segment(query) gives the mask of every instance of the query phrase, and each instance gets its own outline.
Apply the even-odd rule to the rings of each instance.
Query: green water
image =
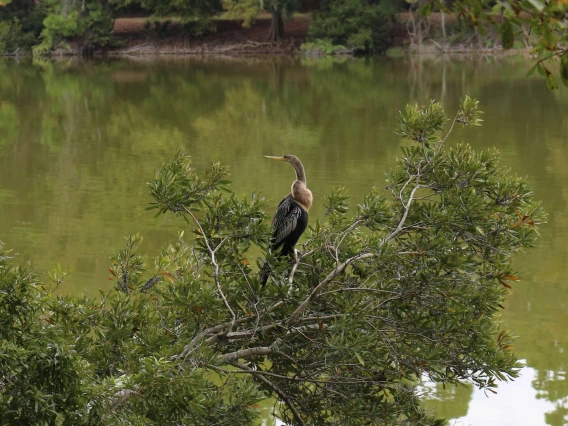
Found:
[[[287,192],[293,177],[292,169],[281,163],[264,160],[263,155],[295,154],[303,160],[314,199],[310,220],[323,216],[322,199],[334,185],[346,186],[356,201],[374,185],[384,186],[384,173],[399,153],[399,140],[393,132],[398,112],[407,102],[441,98],[449,112],[455,110],[460,96],[467,94],[481,99],[485,122],[481,129],[456,129],[454,141],[464,140],[479,148],[496,145],[503,153],[503,164],[528,177],[550,215],[537,248],[516,261],[524,279],[516,284],[502,317],[506,326],[519,336],[514,349],[527,364],[520,380],[500,386],[499,393],[488,397],[468,387],[437,390],[430,386],[426,406],[462,425],[568,425],[568,383],[565,378],[568,359],[568,243],[568,89],[550,93],[539,78],[524,78],[530,62],[522,58],[492,59],[488,58],[324,61],[284,59],[187,58],[183,59],[36,62],[8,60],[0,61],[0,240],[19,254],[19,260],[32,259],[42,272],[60,264],[72,274],[63,285],[62,292],[95,294],[98,288],[108,288],[109,256],[122,245],[124,235],[138,231],[145,236],[144,248],[150,255],[158,252],[160,246],[172,240],[185,224],[166,215],[156,219],[145,208],[150,200],[145,184],[179,147],[189,151],[198,170],[216,160],[231,165],[235,191],[243,195],[257,190],[270,196],[272,210]]]

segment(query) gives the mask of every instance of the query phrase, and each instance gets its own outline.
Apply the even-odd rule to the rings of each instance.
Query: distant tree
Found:
[[[222,0],[138,0],[143,8],[158,16],[174,16],[181,19],[181,23],[192,33],[196,35],[200,35],[214,29],[214,24],[211,20],[212,17],[218,14],[222,11]]]
[[[327,40],[336,45],[341,45],[355,50],[374,51],[384,51],[390,46],[390,32],[395,16],[395,11],[388,1],[342,0],[322,0],[320,9],[314,12],[314,18],[310,24],[309,33],[310,41]]]
[[[500,329],[496,315],[516,278],[511,266],[512,256],[533,244],[543,214],[526,182],[499,168],[496,150],[474,152],[467,144],[447,148],[446,141],[455,125],[480,125],[477,101],[466,97],[444,135],[447,120],[440,103],[408,106],[399,118],[399,136],[406,141],[397,164],[388,177],[387,198],[375,187],[352,209],[343,189],[334,190],[324,201],[327,211],[324,221],[313,220],[297,261],[276,261],[271,280],[261,291],[250,251],[253,246],[267,247],[270,234],[262,197],[239,199],[230,191],[227,168],[215,163],[199,176],[192,168],[188,157],[181,153],[161,169],[149,186],[154,200],[150,208],[180,216],[189,223],[192,235],[165,248],[149,267],[139,252],[140,236],[128,237],[124,249],[113,257],[109,272],[116,288],[97,299],[56,295],[52,292],[66,275],[59,269],[50,274],[53,285],[42,284],[29,266],[13,266],[5,249],[0,251],[0,423],[5,424],[141,425],[145,424],[250,425],[257,416],[257,401],[270,396],[281,402],[276,412],[289,425],[441,425],[444,421],[427,416],[420,408],[417,386],[423,376],[442,384],[469,380],[482,389],[493,391],[497,381],[516,377],[520,367],[511,351],[511,335]]]
[[[174,15],[194,34],[199,35],[214,28],[210,18],[219,13],[222,9],[220,0],[116,0],[45,0],[45,6],[47,13],[41,34],[42,41],[35,49],[36,53],[48,52],[58,47],[69,47],[69,42],[78,42],[83,50],[95,47],[113,45],[116,41],[112,33],[115,19],[123,8],[131,7],[135,4],[158,16]]]
[[[43,21],[46,15],[46,10],[44,6],[31,0],[24,0],[20,1],[12,1],[0,7],[0,54],[28,51],[36,44],[43,27]]]
[[[77,0],[45,0],[44,4],[47,14],[43,22],[43,29],[41,33],[41,43],[34,48],[35,52],[39,54],[48,52],[57,48],[70,48],[69,43],[73,42],[78,44],[78,48],[85,52],[94,47],[113,45],[114,41],[112,30],[117,12],[123,4],[127,4],[129,0],[106,0],[102,1],[92,0],[81,1]]]
[[[224,7],[230,15],[236,17],[244,19],[243,26],[248,26],[253,22],[262,10],[271,14],[271,24],[268,40],[275,42],[280,40],[284,34],[283,16],[290,15],[302,4],[303,0],[267,0],[263,1],[253,0],[222,0]]]

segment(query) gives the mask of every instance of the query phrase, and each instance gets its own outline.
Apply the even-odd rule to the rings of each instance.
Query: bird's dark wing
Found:
[[[298,221],[302,215],[302,209],[298,206],[292,206],[282,221],[278,224],[278,228],[274,230],[274,242],[276,246],[279,246],[285,239],[293,234],[297,227]]]
[[[305,213],[302,208],[298,205],[290,195],[282,200],[278,207],[272,223],[273,236],[272,241],[273,249],[276,249],[282,245],[287,238],[294,234],[297,229],[298,223]],[[306,228],[304,227],[300,233]]]
[[[272,250],[275,251],[282,246],[282,249],[276,255],[280,257],[289,255],[293,252],[294,247],[301,235],[306,229],[308,221],[308,214],[292,197],[290,193],[288,196],[281,201],[278,207],[272,223]],[[271,273],[271,266],[267,260],[261,270],[259,280],[261,287],[265,285]]]
[[[272,230],[276,229],[277,224],[283,221],[288,212],[293,201],[294,201],[291,194],[288,194],[279,204],[276,212],[273,218],[272,225]]]

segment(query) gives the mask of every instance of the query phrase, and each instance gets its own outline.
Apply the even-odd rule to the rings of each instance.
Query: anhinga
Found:
[[[267,158],[286,162],[290,164],[294,167],[296,174],[296,179],[292,184],[291,189],[291,193],[280,202],[272,222],[271,252],[274,252],[281,247],[278,257],[287,256],[293,253],[294,247],[302,233],[305,231],[308,221],[308,212],[312,204],[313,197],[311,192],[306,186],[306,179],[303,165],[299,159],[293,155],[284,155],[283,157],[265,156]],[[266,261],[260,273],[260,285],[264,286],[269,278],[270,272],[270,265]]]

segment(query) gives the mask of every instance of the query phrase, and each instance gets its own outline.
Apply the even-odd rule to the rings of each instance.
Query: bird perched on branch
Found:
[[[308,221],[308,212],[312,204],[313,197],[311,192],[306,186],[306,180],[304,168],[302,163],[295,155],[285,155],[281,157],[269,156],[264,156],[267,158],[286,162],[294,167],[296,174],[296,179],[292,184],[290,193],[279,204],[272,222],[271,252],[275,253],[279,248],[278,257],[288,256],[294,252],[294,247],[300,237],[307,227]],[[261,270],[260,277],[260,284],[262,288],[265,285],[269,277],[271,270],[270,265],[267,260]]]

